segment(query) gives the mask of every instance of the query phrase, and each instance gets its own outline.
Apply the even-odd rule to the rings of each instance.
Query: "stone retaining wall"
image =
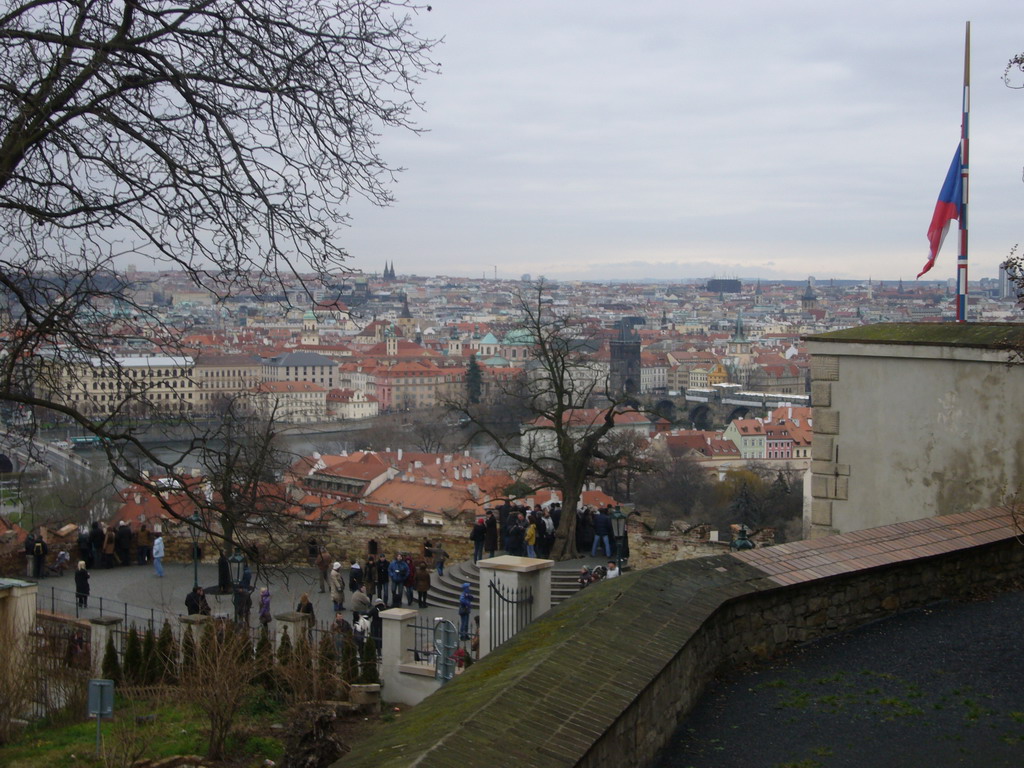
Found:
[[[383,726],[336,765],[341,767],[489,765],[494,766],[647,766],[655,758],[721,666],[779,654],[793,645],[847,629],[918,605],[1004,587],[1024,575],[1024,551],[1009,513],[997,509],[922,521],[748,552],[679,561],[595,585],[561,604],[397,721]]]

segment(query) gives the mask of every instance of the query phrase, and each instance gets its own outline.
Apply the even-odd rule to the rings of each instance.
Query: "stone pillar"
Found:
[[[382,660],[381,667],[382,697],[387,701],[415,705],[441,686],[436,679],[433,659],[416,660],[412,649],[416,646],[415,626],[418,621],[432,626],[435,622],[413,609],[394,608],[382,611],[380,615],[383,620],[382,635]]]
[[[502,615],[503,608],[508,608],[489,586],[492,580],[499,589],[513,592],[526,588],[532,589],[533,602],[528,611],[529,621],[535,620],[551,608],[551,577],[554,561],[542,559],[511,556],[501,556],[482,560],[476,564],[480,570],[480,657],[485,656],[503,640],[497,636],[497,618]]]
[[[124,621],[121,617],[103,616],[90,619],[91,631],[90,641],[91,651],[91,663],[92,674],[97,678],[102,677],[102,663],[108,640]]]
[[[286,628],[293,650],[297,642],[312,626],[312,618],[308,613],[296,612],[288,612],[273,616],[278,622],[278,630],[273,641],[276,654]],[[317,649],[310,649],[315,654]]]

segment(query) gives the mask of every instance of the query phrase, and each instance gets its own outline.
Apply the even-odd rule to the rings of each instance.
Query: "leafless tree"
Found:
[[[547,286],[541,281],[517,298],[521,326],[531,335],[533,345],[524,376],[509,380],[515,388],[506,394],[516,398],[532,419],[522,425],[522,435],[499,432],[487,421],[487,408],[465,400],[448,404],[453,411],[470,422],[470,438],[488,439],[500,452],[523,468],[520,478],[536,488],[548,487],[561,491],[562,514],[551,555],[555,560],[576,557],[575,537],[576,511],[585,485],[621,470],[636,456],[630,445],[614,445],[609,439],[619,417],[626,409],[627,395],[610,391],[607,371],[591,356],[597,345],[596,332],[571,314],[556,312],[548,296]],[[580,415],[588,408],[596,408],[589,417]]]
[[[157,389],[161,382],[127,369],[122,360],[130,340],[147,339],[154,354],[182,357],[184,328],[169,328],[145,294],[154,290],[120,267],[130,258],[181,271],[197,288],[221,300],[241,294],[272,296],[310,283],[335,284],[349,272],[340,236],[347,223],[346,202],[355,194],[383,206],[393,199],[388,187],[396,171],[378,152],[379,133],[392,127],[417,131],[415,86],[438,68],[430,55],[435,42],[415,33],[412,17],[427,7],[405,0],[181,0],[13,0],[0,11],[0,333],[6,341],[0,357],[0,398],[8,409],[43,413],[109,439],[108,457],[117,477],[143,483],[133,453],[170,475],[185,458],[162,459],[148,450],[139,434],[153,418],[188,419],[192,405],[176,392]],[[105,405],[91,410],[78,395],[91,381]]]

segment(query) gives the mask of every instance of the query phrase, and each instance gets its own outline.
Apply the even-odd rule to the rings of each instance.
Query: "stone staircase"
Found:
[[[431,589],[428,595],[428,602],[430,606],[457,610],[463,582],[470,583],[475,607],[480,604],[480,569],[470,561],[448,562],[444,575],[440,577],[432,569],[431,578]],[[577,580],[580,569],[584,565],[590,568],[607,563],[607,559],[586,557],[555,563],[552,569],[552,588],[551,605],[556,605],[579,591]]]

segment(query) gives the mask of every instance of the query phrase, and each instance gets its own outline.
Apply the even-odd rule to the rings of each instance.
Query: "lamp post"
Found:
[[[611,516],[611,523],[613,532],[616,542],[616,567],[621,573],[623,543],[624,535],[625,537],[627,516],[620,511],[617,507]]]
[[[245,558],[241,553],[236,550],[229,559],[228,557],[231,568],[233,583],[236,588],[241,585],[244,572]]]
[[[194,579],[193,590],[198,586],[198,541],[202,522],[202,518],[197,511],[186,520],[190,523],[189,531],[192,541],[192,555],[194,570]]]

